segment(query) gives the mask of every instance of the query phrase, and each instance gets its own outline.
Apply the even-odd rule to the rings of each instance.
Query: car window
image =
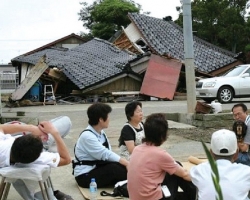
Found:
[[[230,71],[223,76],[228,77],[232,77],[240,75],[245,69],[249,67],[250,66],[244,65],[240,65],[242,66],[238,66]]]
[[[247,73],[249,73],[250,75],[250,67],[247,71],[246,70],[244,74]]]

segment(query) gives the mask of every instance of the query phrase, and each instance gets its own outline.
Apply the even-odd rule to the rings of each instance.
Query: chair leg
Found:
[[[9,183],[7,182],[5,186],[4,192],[3,195],[3,199],[1,200],[7,200],[7,199],[9,192],[11,183]]]
[[[48,178],[44,183],[45,190],[47,195],[47,198],[50,200],[50,196],[49,187]],[[53,192],[53,191],[52,190],[52,192]],[[53,200],[53,199],[52,198],[52,200]]]
[[[50,175],[47,180],[49,184],[49,185],[52,189],[53,193],[55,191],[51,180]]]
[[[4,182],[6,178],[4,176],[1,181],[0,190],[0,200],[2,199],[3,194],[6,183]]]
[[[42,181],[39,181],[39,186],[40,186],[41,192],[44,200],[49,200],[48,193],[47,193],[47,189],[45,193],[45,188],[43,187]],[[47,193],[47,194],[46,193]]]
[[[3,177],[1,181],[0,190],[0,200],[6,200],[9,192],[10,186],[11,184],[7,182],[5,182],[6,177]]]

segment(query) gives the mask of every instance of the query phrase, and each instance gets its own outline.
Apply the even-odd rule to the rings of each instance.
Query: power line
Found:
[[[16,39],[10,40],[11,39],[4,40],[6,39],[0,39],[0,41],[6,42],[15,41],[50,41],[55,39],[39,39],[25,40],[20,40]]]

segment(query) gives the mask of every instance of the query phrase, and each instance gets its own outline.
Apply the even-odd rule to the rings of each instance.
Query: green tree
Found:
[[[242,35],[247,35],[246,16],[249,0],[193,0],[191,4],[192,8],[192,15],[193,29],[195,34],[199,37],[213,44],[229,50],[234,52],[238,52],[244,50],[246,44],[246,38]],[[182,26],[183,22],[182,8],[178,8],[179,13],[179,17],[177,23]]]
[[[80,11],[79,16],[80,16],[79,20],[83,21],[83,26],[88,29],[93,36],[104,39],[108,39],[116,32],[114,31],[120,30],[122,26],[126,26],[131,22],[126,15],[130,12],[140,12],[141,6],[137,4],[131,0],[95,0],[90,6],[85,2],[79,3],[84,6]]]
[[[80,31],[80,36],[86,40],[87,41],[89,41],[93,39],[93,35],[89,33],[81,32]]]

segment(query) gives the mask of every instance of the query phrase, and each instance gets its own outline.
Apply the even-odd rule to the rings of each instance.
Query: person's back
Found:
[[[233,163],[237,157],[238,153],[237,141],[235,133],[226,129],[222,129],[213,133],[211,140],[211,153],[216,161],[219,174],[219,182],[224,200],[244,200],[248,199],[248,194],[250,190],[250,169],[248,166],[241,164]],[[190,171],[191,179],[194,184],[198,189],[198,200],[216,200],[217,194],[211,175],[212,171],[209,163],[208,162],[192,167]]]
[[[162,199],[161,192],[161,187],[159,187],[159,183],[162,183],[162,181],[165,177],[166,172],[173,174],[176,170],[176,169],[180,167],[166,151],[157,147],[153,145],[148,145],[144,143],[134,148],[133,155],[131,158],[128,173],[128,182],[129,180],[128,188],[131,195],[132,200],[145,199],[151,200],[154,199]]]
[[[178,187],[182,188],[186,200],[195,200],[196,196],[196,189],[192,183],[188,172],[172,158],[172,156],[160,147],[167,139],[168,133],[168,123],[166,119],[164,114],[159,113],[155,113],[148,116],[144,124],[145,136],[143,140],[143,144],[139,145],[135,147],[131,156],[128,169],[128,176],[127,174],[128,183],[127,188],[128,186],[129,198],[131,200],[162,200],[169,199],[167,194],[167,197],[163,196],[163,194],[161,186],[167,186],[171,194],[170,200],[177,199]]]
[[[220,185],[222,189],[223,199],[226,200],[243,200],[247,199],[248,193],[250,190],[250,168],[247,166],[242,164],[232,163],[227,160],[220,159],[216,161],[217,163],[219,173],[220,177]],[[192,168],[190,172],[191,173],[192,181],[198,188],[199,192],[198,193],[198,200],[216,200],[216,193],[214,185],[211,176],[212,171],[211,170],[210,163],[206,162]]]

